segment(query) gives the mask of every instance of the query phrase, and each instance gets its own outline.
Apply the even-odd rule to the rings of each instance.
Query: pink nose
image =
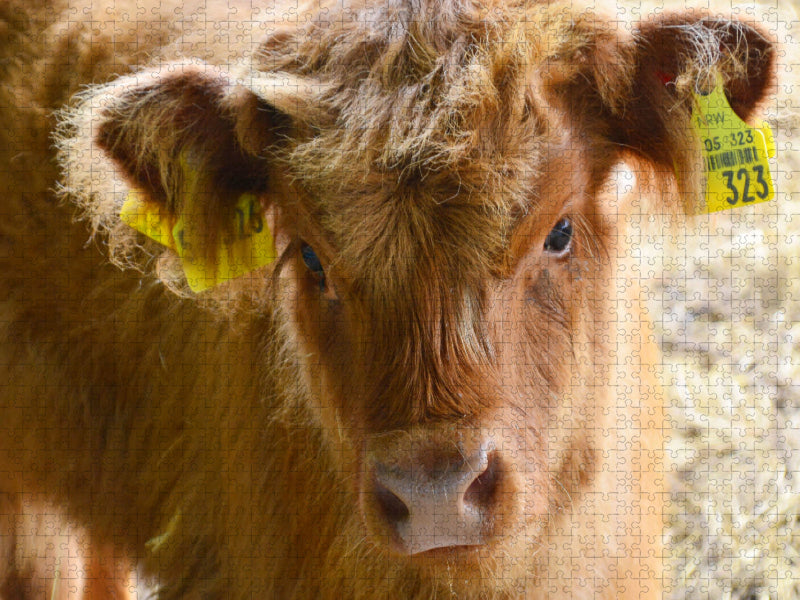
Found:
[[[476,444],[470,449],[463,443],[445,445],[409,444],[400,437],[397,444],[381,445],[380,451],[368,452],[367,461],[371,476],[371,499],[375,518],[389,534],[398,550],[408,554],[414,554],[437,548],[483,544],[486,540],[486,525],[491,519],[498,483],[501,476],[500,463],[491,443]]]

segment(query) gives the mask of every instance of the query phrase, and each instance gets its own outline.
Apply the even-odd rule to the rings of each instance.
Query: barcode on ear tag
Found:
[[[775,147],[770,126],[764,122],[753,128],[744,123],[732,109],[725,95],[722,83],[718,82],[714,89],[706,94],[694,92],[694,106],[691,122],[701,144],[706,179],[705,204],[700,211],[709,213],[769,201],[774,197],[774,186],[770,172],[768,158],[775,156]]]

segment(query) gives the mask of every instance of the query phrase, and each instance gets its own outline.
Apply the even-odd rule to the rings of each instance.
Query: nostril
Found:
[[[394,493],[379,482],[375,480],[373,493],[381,513],[388,523],[395,525],[407,519],[410,514],[409,510],[405,503]]]
[[[502,459],[491,440],[471,444],[431,443],[438,440],[424,440],[424,444],[409,447],[404,438],[397,446],[367,455],[368,477],[365,481],[363,504],[366,523],[372,534],[395,550],[410,556],[437,548],[484,545],[500,523],[497,512],[504,474]]]
[[[499,478],[499,470],[495,454],[490,454],[487,467],[479,476],[474,479],[465,492],[463,498],[466,505],[478,508],[485,508],[491,503],[494,496]]]

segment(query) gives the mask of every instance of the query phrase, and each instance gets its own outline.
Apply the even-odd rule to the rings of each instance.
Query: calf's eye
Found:
[[[571,221],[566,218],[561,218],[556,224],[550,232],[545,240],[544,247],[545,251],[555,254],[565,254],[569,249],[571,244],[573,233],[573,227]]]
[[[307,243],[302,243],[301,248],[301,253],[304,263],[311,273],[320,279],[322,285],[324,285],[324,271],[320,259],[312,248]]]

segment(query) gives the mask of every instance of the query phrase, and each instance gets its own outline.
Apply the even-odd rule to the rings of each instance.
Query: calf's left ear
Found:
[[[771,91],[775,74],[776,47],[774,41],[760,27],[753,24],[690,12],[668,13],[640,23],[630,37],[622,38],[612,29],[596,28],[587,38],[592,40],[578,58],[581,69],[558,88],[575,117],[618,152],[608,153],[611,158],[622,153],[633,154],[653,166],[655,171],[670,177],[677,175],[678,188],[688,205],[695,200],[690,197],[696,195],[698,146],[690,125],[694,93],[712,89],[720,78],[732,109],[744,120],[748,120]]]

